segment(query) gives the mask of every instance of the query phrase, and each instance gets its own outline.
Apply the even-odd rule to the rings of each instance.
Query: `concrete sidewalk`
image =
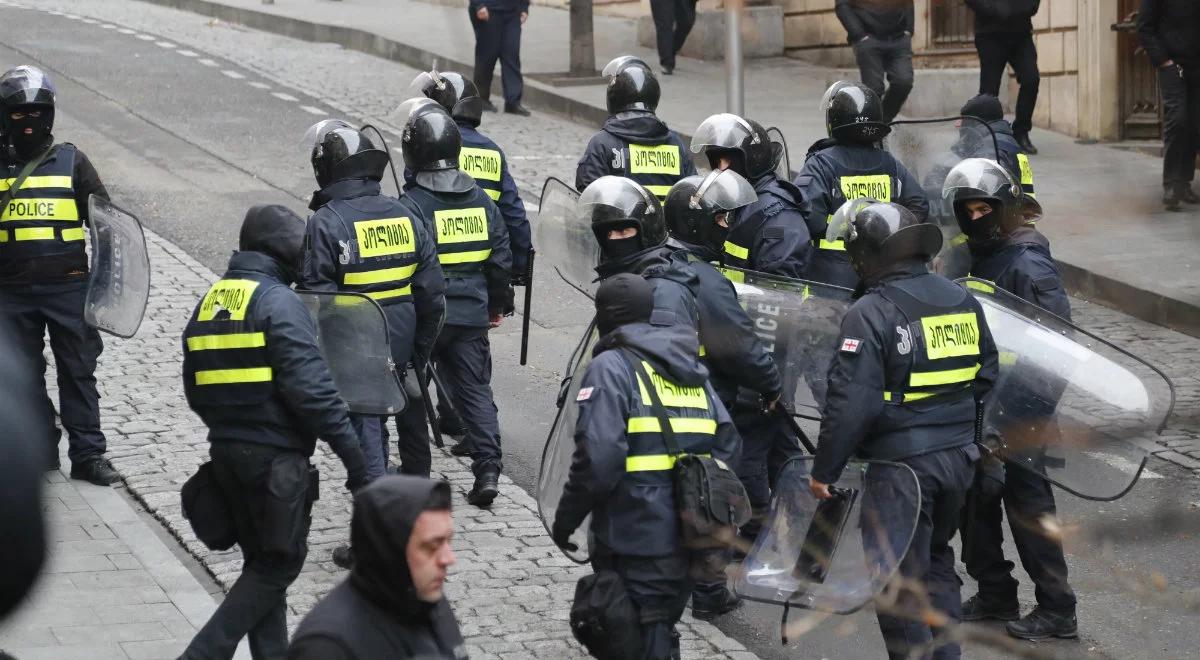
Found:
[[[1107,304],[1142,319],[1200,336],[1200,280],[1194,274],[1200,266],[1195,249],[1200,243],[1200,210],[1193,206],[1180,213],[1166,213],[1160,208],[1160,161],[1142,154],[1098,145],[1082,145],[1063,135],[1037,129],[1032,136],[1042,152],[1033,159],[1039,194],[1048,214],[1039,227],[1052,239],[1069,286],[1076,295]],[[268,6],[257,0],[147,0],[306,40],[328,42],[424,68],[435,64],[442,69],[471,70],[474,41],[464,7],[407,0],[283,0]],[[788,58],[752,59],[746,68],[746,114],[781,129],[791,145],[793,168],[798,169],[809,144],[823,135],[823,118],[818,115],[818,100],[835,71]],[[562,114],[596,126],[605,118],[603,85],[554,87],[538,80],[539,74],[565,71],[568,60],[568,12],[535,5],[525,28],[522,58],[527,77],[525,101],[532,107]],[[723,63],[681,58],[674,77],[661,77],[664,100],[658,113],[681,133],[688,134],[705,116],[725,109]],[[599,66],[618,54],[631,53],[655,62],[654,52],[636,46],[636,23],[630,19],[595,16],[596,55]],[[966,87],[959,94],[965,102],[976,91]],[[409,81],[380,81],[386,85],[404,86]]]

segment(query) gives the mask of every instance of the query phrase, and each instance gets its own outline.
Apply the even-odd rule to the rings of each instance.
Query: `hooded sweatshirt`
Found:
[[[350,576],[319,602],[298,627],[289,650],[288,660],[374,660],[380,658],[467,658],[465,647],[453,610],[444,598],[434,604],[417,599],[405,557],[408,542],[417,517],[424,511],[435,490],[449,487],[443,482],[425,479],[384,477],[356,494],[350,538],[355,552],[355,565]]]
[[[671,469],[630,469],[629,457],[669,454],[662,433],[637,431],[639,419],[659,423],[647,402],[640,396],[634,369],[625,351],[648,364],[650,370],[667,383],[663,385],[651,374],[670,417],[714,421],[715,431],[710,434],[675,431],[680,451],[688,453],[706,453],[725,462],[734,462],[740,452],[740,439],[725,409],[707,381],[708,373],[699,360],[695,332],[683,325],[659,326],[649,322],[623,325],[601,338],[593,352],[594,357],[584,374],[575,404],[578,408],[573,462],[553,524],[555,530],[573,531],[591,513],[591,529],[597,541],[619,555],[661,557],[681,552]],[[673,395],[663,397],[664,388]]]
[[[671,186],[683,178],[697,173],[691,158],[689,147],[652,112],[636,110],[617,113],[607,119],[601,131],[594,135],[577,165],[576,189],[581,191],[598,178],[608,175],[627,177],[645,187],[661,201],[665,200]]]

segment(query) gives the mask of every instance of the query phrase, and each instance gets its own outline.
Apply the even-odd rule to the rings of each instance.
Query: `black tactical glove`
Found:
[[[519,272],[514,272],[511,278],[510,284],[514,287],[522,287],[527,286],[526,275],[524,271]]]
[[[578,546],[569,540],[574,530],[566,529],[564,525],[559,525],[557,521],[552,526],[551,537],[556,546],[565,551],[573,552],[578,550]]]
[[[356,441],[353,445],[348,443],[332,446],[345,468],[348,476],[345,486],[352,493],[368,483],[365,459]]]
[[[508,316],[512,316],[515,312],[515,294],[512,284],[500,288],[496,288],[489,290],[489,314],[493,315]]]
[[[976,466],[975,488],[984,499],[995,499],[1001,496],[1004,488],[1006,475],[1004,464],[1000,459],[993,455],[988,454],[982,457]]]

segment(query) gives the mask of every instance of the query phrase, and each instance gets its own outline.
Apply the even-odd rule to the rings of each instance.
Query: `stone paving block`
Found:
[[[123,642],[120,645],[130,660],[164,660],[178,657],[187,647],[188,640],[176,640],[174,641],[157,641]]]
[[[158,586],[155,580],[147,573],[140,571],[113,571],[83,573],[71,574],[71,581],[82,590],[93,589],[130,588]]]
[[[120,645],[116,643],[85,643],[48,647],[12,647],[5,650],[20,660],[127,660],[128,657]]]
[[[54,634],[62,643],[67,645],[94,642],[100,643],[161,640],[174,638],[170,633],[160,622],[145,622],[143,623],[131,623],[100,625],[76,626],[55,626],[51,628]]]
[[[92,556],[56,557],[51,560],[49,567],[49,572],[60,573],[74,573],[104,571],[114,571],[118,568],[104,555],[90,555]]]
[[[173,603],[156,603],[152,604],[124,605],[96,608],[96,615],[99,623],[111,624],[143,623],[173,621],[186,621]]]

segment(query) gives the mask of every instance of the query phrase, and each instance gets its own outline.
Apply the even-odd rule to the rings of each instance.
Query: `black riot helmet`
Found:
[[[21,157],[31,157],[45,148],[52,139],[55,109],[56,91],[52,81],[37,67],[22,64],[0,75],[0,124],[7,139]],[[11,117],[14,112],[38,113],[38,117],[26,116],[16,120]]]
[[[402,104],[399,112],[405,117],[402,132],[402,149],[405,166],[412,172],[451,170],[459,168],[459,156],[462,146],[461,135],[456,123],[446,110],[436,102],[424,97],[410,99]]]
[[[744,177],[732,170],[714,170],[705,175],[693,175],[680,180],[671,189],[664,204],[664,214],[667,227],[672,238],[683,243],[707,248],[717,254],[721,254],[729,229],[735,222],[733,215],[736,211],[756,201],[758,197],[753,187]],[[722,213],[724,223],[719,222]]]
[[[252,206],[247,212],[240,230],[239,243],[239,250],[264,253],[275,259],[285,270],[287,276],[295,280],[300,270],[302,250],[306,231],[305,221],[299,216],[285,206],[274,204]]]
[[[1041,206],[1032,198],[1023,194],[1020,186],[1007,169],[994,160],[979,158],[969,158],[961,162],[950,171],[943,185],[943,198],[951,202],[959,227],[967,237],[970,247],[977,249],[996,245],[1019,227],[1029,223],[1041,215]],[[976,218],[972,217],[979,211],[970,209],[968,202],[985,202],[992,210]]]
[[[698,154],[704,152],[712,169],[717,169],[721,158],[728,157],[732,162],[730,169],[752,181],[774,170],[784,153],[783,145],[772,141],[766,129],[756,121],[728,113],[719,113],[711,116],[704,120],[696,130],[691,141],[691,151]]]
[[[912,212],[898,204],[867,198],[860,198],[845,202],[829,220],[826,237],[829,241],[844,240],[847,254],[856,273],[865,281],[870,281],[898,263],[913,259],[930,260],[941,250],[943,239],[940,229],[936,225],[920,222]]]
[[[656,197],[634,181],[621,177],[609,175],[599,178],[584,189],[576,204],[581,218],[587,219],[601,248],[601,263],[623,260],[628,257],[665,244],[667,235],[662,209]],[[608,232],[613,229],[637,228],[637,236],[620,241],[608,241]]]
[[[434,71],[420,73],[410,86],[410,96],[422,95],[437,102],[456,120],[463,121],[474,127],[478,127],[481,122],[483,109],[483,102],[473,81],[457,72],[442,72]]]
[[[862,84],[843,81],[838,81],[828,88],[821,101],[821,108],[825,115],[828,135],[834,138],[853,142],[868,143],[878,142],[890,132],[890,128],[884,119],[881,100],[875,92]]]
[[[608,79],[606,98],[608,112],[612,115],[625,111],[634,110],[655,111],[660,99],[661,92],[659,83],[650,66],[638,57],[626,55],[617,57],[608,63],[602,71],[602,75]]]
[[[338,119],[327,119],[312,125],[306,134],[304,144],[309,146],[312,166],[318,184],[322,189],[335,182],[350,179],[361,179],[380,180],[389,162],[389,156],[385,151],[376,147],[374,143],[365,133]]]

